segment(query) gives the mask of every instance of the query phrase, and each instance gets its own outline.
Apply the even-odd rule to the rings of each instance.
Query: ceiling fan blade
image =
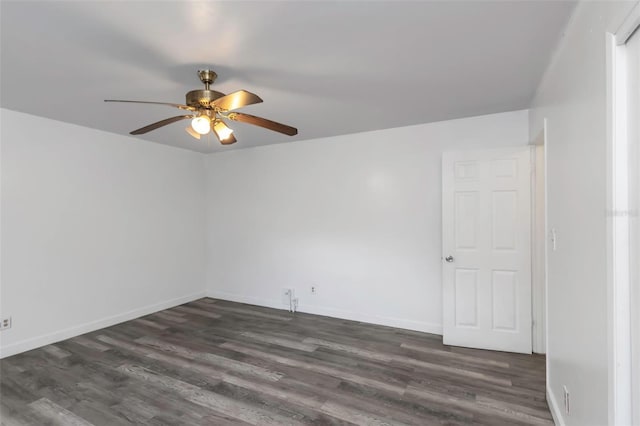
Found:
[[[200,140],[201,139],[201,135],[195,131],[193,129],[191,126],[187,126],[185,129],[187,133],[196,139]]]
[[[228,118],[232,120],[246,123],[251,124],[288,135],[293,136],[297,134],[298,132],[296,128],[283,124],[279,123],[263,118],[247,114],[241,113],[229,113]]]
[[[221,144],[225,145],[229,145],[237,142],[235,137],[232,132],[234,132],[223,122],[218,120],[212,127],[213,131],[216,135]]]
[[[249,105],[263,102],[263,100],[258,96],[250,92],[243,90],[241,90],[227,95],[217,99],[212,102],[212,104],[221,109],[225,111],[228,111],[240,108]]]
[[[188,119],[194,117],[191,115],[185,115],[181,116],[177,116],[165,119],[130,132],[130,134],[134,135],[143,134],[161,127],[181,120]]]
[[[104,102],[112,102],[131,103],[152,104],[169,106],[185,110],[194,111],[197,109],[195,108],[187,105],[174,103],[158,102],[143,101],[125,100],[104,100]]]

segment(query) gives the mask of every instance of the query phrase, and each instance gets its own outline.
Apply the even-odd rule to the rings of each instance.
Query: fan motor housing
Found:
[[[186,94],[186,104],[193,107],[203,107],[207,108],[210,107],[211,103],[217,99],[225,96],[223,93],[212,90],[205,90],[195,90],[191,91]]]

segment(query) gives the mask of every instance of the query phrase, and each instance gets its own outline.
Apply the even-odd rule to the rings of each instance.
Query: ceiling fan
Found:
[[[223,119],[247,123],[292,136],[297,134],[296,128],[259,117],[234,111],[239,108],[249,105],[264,102],[259,96],[244,90],[240,90],[227,95],[210,89],[210,85],[215,81],[217,75],[213,70],[206,69],[197,71],[201,81],[205,86],[204,90],[192,90],[187,93],[185,104],[158,102],[123,100],[105,100],[105,102],[120,102],[165,105],[191,112],[189,114],[181,115],[165,119],[130,132],[133,135],[143,134],[172,123],[191,118],[191,125],[186,128],[187,133],[198,139],[212,131],[223,145],[230,145],[237,141],[233,134],[233,130],[227,126]]]

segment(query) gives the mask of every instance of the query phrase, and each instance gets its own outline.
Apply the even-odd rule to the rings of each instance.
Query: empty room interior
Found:
[[[640,30],[640,1],[270,1],[1,1],[0,6],[0,425],[496,425],[640,426]]]

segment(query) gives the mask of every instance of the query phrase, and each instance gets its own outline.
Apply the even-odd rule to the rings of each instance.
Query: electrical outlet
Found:
[[[566,386],[563,386],[563,391],[564,399],[563,397],[564,404],[565,414],[569,415],[570,413],[570,394]]]
[[[313,285],[310,288],[310,292],[312,295],[316,295],[317,293],[317,286]]]
[[[10,317],[9,317],[2,319],[0,322],[0,330],[3,330],[11,328],[12,322],[12,318]]]

